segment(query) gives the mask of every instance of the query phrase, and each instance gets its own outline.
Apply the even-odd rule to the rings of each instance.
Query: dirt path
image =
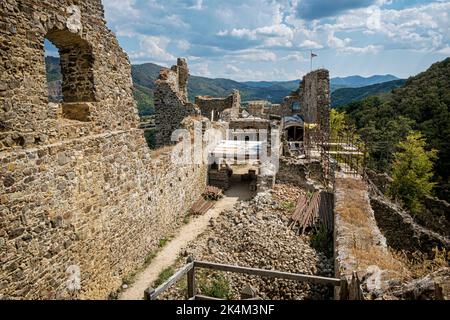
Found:
[[[169,267],[175,263],[179,252],[190,242],[196,239],[208,226],[210,219],[219,216],[222,212],[233,208],[234,204],[239,200],[247,200],[250,196],[248,186],[244,184],[239,184],[226,192],[224,197],[217,202],[214,207],[205,214],[193,219],[186,225],[181,228],[178,233],[158,254],[147,268],[138,275],[135,282],[121,294],[119,300],[139,300],[143,298],[144,292],[165,268]]]

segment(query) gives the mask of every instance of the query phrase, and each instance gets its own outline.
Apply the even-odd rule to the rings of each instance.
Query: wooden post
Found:
[[[352,275],[351,284],[350,282],[349,289],[349,300],[364,300],[363,293],[362,295],[360,284],[361,286],[361,284],[360,280],[356,272],[354,271]]]
[[[188,289],[187,287],[188,293],[188,299],[195,297],[196,292],[195,285],[195,264],[192,269],[187,273],[187,279]],[[187,260],[188,263],[190,263],[194,262],[194,259],[191,255]]]
[[[445,300],[444,298],[443,291],[442,287],[437,283],[433,284],[435,285],[435,299],[438,300]]]
[[[256,298],[256,290],[251,286],[247,284],[243,289],[241,293],[241,299],[244,300],[252,299]]]
[[[349,293],[348,290],[348,283],[346,279],[344,277],[341,281],[339,289],[339,300],[348,300]]]
[[[155,291],[155,289],[150,287],[151,288],[146,289],[144,292],[144,299],[147,300],[153,300],[152,296]]]

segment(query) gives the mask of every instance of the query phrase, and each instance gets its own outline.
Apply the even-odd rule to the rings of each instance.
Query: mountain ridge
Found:
[[[202,95],[217,96],[227,96],[235,89],[240,90],[243,101],[254,100],[267,100],[273,103],[281,103],[285,96],[298,89],[301,80],[275,81],[247,81],[241,82],[224,78],[213,78],[191,75],[188,82],[189,100],[194,101],[196,96]],[[165,67],[152,63],[143,63],[145,64],[132,65],[133,91],[139,110],[141,116],[152,114],[154,105],[153,94],[155,87],[154,81],[158,78],[160,69]],[[359,86],[364,83],[371,83],[375,81],[383,82],[392,79],[393,75],[376,75],[367,78],[356,76],[332,78],[330,82],[332,92],[343,87]],[[58,83],[61,79],[59,64],[59,58],[48,56],[46,59],[46,64],[47,78],[50,83],[51,91],[58,92]],[[346,103],[351,100],[345,100]]]

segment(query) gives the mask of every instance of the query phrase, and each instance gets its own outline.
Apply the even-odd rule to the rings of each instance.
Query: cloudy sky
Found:
[[[310,49],[319,56],[314,59],[314,67],[322,66],[329,69],[332,76],[391,74],[401,77],[408,77],[426,69],[434,62],[450,56],[450,0],[424,1],[420,0],[216,0],[103,0],[108,26],[114,32],[133,63],[151,62],[166,66],[173,65],[177,57],[187,57],[192,74],[210,77],[223,77],[238,80],[290,80],[298,78],[310,69]]]

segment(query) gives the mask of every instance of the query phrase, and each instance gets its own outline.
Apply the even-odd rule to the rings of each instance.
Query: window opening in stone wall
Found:
[[[89,103],[96,101],[93,71],[94,58],[92,52],[92,48],[88,43],[79,36],[67,30],[55,30],[48,33],[44,43],[47,81],[49,94],[48,98],[49,102],[55,102],[62,103],[63,117],[75,120],[84,121],[90,121],[90,112]]]
[[[44,48],[45,46],[45,66],[47,83],[48,91],[48,98],[49,102],[63,102],[62,89],[62,76],[61,72],[59,51],[49,40],[45,39]]]

